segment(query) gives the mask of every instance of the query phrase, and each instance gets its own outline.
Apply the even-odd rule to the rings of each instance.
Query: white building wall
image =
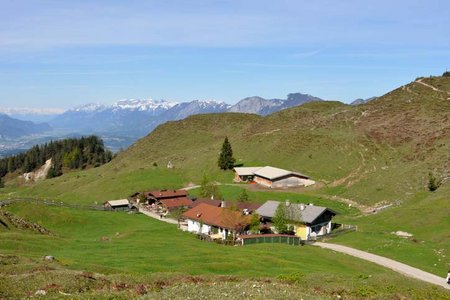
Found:
[[[273,181],[272,187],[277,188],[281,187],[300,186],[309,186],[315,184],[315,181],[307,179],[295,177],[296,176],[293,176],[279,180],[277,180]]]
[[[200,222],[188,219],[188,230],[189,232],[198,233],[208,234],[211,230],[211,226],[210,226],[206,224],[201,224]]]

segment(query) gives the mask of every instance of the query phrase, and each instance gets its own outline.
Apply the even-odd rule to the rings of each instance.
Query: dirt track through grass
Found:
[[[404,275],[433,284],[438,285],[450,290],[450,285],[445,282],[445,279],[435,275],[410,266],[384,257],[366,252],[349,247],[333,244],[317,242],[313,245],[323,248],[343,253],[366,260],[388,268],[397,272]]]

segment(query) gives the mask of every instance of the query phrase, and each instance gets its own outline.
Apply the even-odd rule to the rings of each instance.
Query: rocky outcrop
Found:
[[[53,235],[50,230],[36,223],[30,222],[26,220],[23,218],[18,217],[11,213],[7,211],[0,210],[0,216],[1,224],[4,224],[7,229],[11,226],[12,226],[18,229],[22,229],[29,230],[42,234],[49,235]],[[8,227],[8,223],[10,224]]]

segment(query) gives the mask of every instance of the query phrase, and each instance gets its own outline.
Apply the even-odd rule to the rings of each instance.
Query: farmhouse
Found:
[[[263,167],[236,167],[234,168],[235,176],[234,181],[237,182],[249,182],[253,181],[255,175],[254,173],[258,170],[262,168]]]
[[[184,197],[187,197],[187,191],[182,189],[178,189],[180,190],[159,190],[146,192],[145,195],[147,199],[150,203],[154,203],[164,199],[172,199]]]
[[[317,206],[310,204],[309,205],[274,201],[269,200],[255,211],[261,216],[263,222],[271,222],[279,205],[286,205],[286,218],[288,221],[293,223],[295,235],[307,240],[318,236],[327,234],[331,232],[331,218],[337,214],[329,208]]]
[[[130,203],[128,199],[121,199],[119,200],[110,200],[103,203],[103,206],[105,210],[129,210],[130,206]]]
[[[188,208],[192,205],[193,201],[190,199],[186,197],[179,197],[177,198],[173,198],[163,199],[159,201],[160,205],[163,210],[170,211],[181,208]]]
[[[238,167],[234,168],[235,174],[234,182],[246,182],[253,181],[258,184],[271,188],[279,188],[297,186],[307,186],[315,184],[315,181],[311,180],[308,176],[295,172],[273,167],[268,166],[264,167]]]
[[[261,204],[248,202],[233,202],[229,201],[217,200],[206,198],[202,198],[194,200],[189,208],[193,208],[203,203],[217,207],[228,208],[234,208],[240,211],[244,214],[250,214],[254,211],[261,206]]]
[[[312,179],[311,181],[308,176],[295,172],[277,168],[266,166],[254,172],[254,181],[259,184],[271,188],[277,188],[297,186],[307,186],[311,185],[315,183]]]
[[[249,225],[251,221],[251,216],[241,214],[241,212],[214,206],[202,203],[184,213],[183,216],[187,221],[189,232],[207,234],[214,238],[226,239],[230,234],[235,235],[242,233]]]

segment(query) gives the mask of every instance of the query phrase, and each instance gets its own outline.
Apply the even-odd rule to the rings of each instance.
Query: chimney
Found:
[[[305,208],[305,204],[301,203],[300,205],[300,209],[302,212]]]
[[[291,201],[287,200],[285,202],[286,207],[290,206],[290,202]]]
[[[225,201],[222,200],[220,206],[220,207],[225,208],[226,204]]]

